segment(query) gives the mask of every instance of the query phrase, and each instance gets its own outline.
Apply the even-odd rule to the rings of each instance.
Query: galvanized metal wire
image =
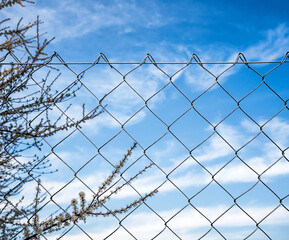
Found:
[[[94,161],[96,157],[100,157],[111,166],[115,167],[114,163],[103,153],[104,149],[120,135],[124,134],[133,142],[137,144],[142,153],[125,171],[127,171],[144,158],[148,159],[156,168],[163,179],[156,189],[160,190],[166,184],[171,184],[186,201],[176,212],[171,214],[168,218],[164,218],[156,208],[151,206],[149,202],[144,202],[124,216],[113,215],[119,225],[103,239],[113,238],[117,231],[123,230],[133,239],[138,239],[130,228],[126,226],[125,221],[131,217],[138,208],[144,206],[162,223],[162,227],[156,235],[149,238],[144,237],[141,239],[160,239],[166,230],[177,239],[184,239],[171,223],[187,209],[192,209],[202,216],[207,222],[207,229],[197,239],[209,239],[210,233],[215,232],[219,239],[229,239],[217,223],[233,208],[237,208],[254,223],[254,229],[241,239],[253,239],[256,232],[261,232],[264,239],[273,239],[261,224],[279,209],[289,212],[288,206],[283,203],[289,198],[289,191],[287,182],[287,195],[283,196],[278,195],[264,180],[264,175],[282,159],[289,161],[285,153],[289,148],[281,146],[263,129],[283,111],[289,110],[288,101],[272,88],[266,78],[268,74],[288,62],[288,53],[279,61],[248,61],[241,52],[233,62],[202,62],[196,54],[192,55],[188,62],[156,62],[149,53],[141,62],[110,62],[103,53],[93,62],[65,62],[58,53],[54,53],[49,60],[44,63],[32,63],[40,67],[34,73],[48,66],[64,66],[75,78],[57,93],[60,94],[75,84],[80,84],[95,101],[95,105],[88,111],[87,116],[99,108],[118,124],[119,130],[110,139],[99,144],[86,132],[82,130],[81,126],[76,126],[70,133],[54,144],[43,137],[43,141],[51,151],[31,169],[27,169],[28,176],[33,178],[32,171],[43,161],[52,156],[56,157],[69,168],[74,176],[63,187],[53,194],[45,185],[41,184],[42,189],[48,194],[49,200],[41,207],[40,212],[51,202],[65,213],[68,210],[64,208],[55,200],[57,195],[74,181],[82,182],[84,188],[88,189],[93,194],[97,193],[78,175],[89,163]],[[271,164],[261,173],[248,164],[239,153],[259,136],[263,136],[278,149],[281,155],[278,159],[273,159]],[[254,95],[261,86],[265,87],[284,104],[274,115],[261,124],[243,108],[243,102],[249,100],[249,96]],[[79,168],[75,169],[54,150],[76,132],[85,138],[97,152]],[[240,111],[260,130],[241,146],[237,148],[220,132],[220,126],[237,111]],[[218,179],[218,174],[236,159],[254,173],[256,181],[248,188],[236,197]],[[261,80],[258,85],[245,94],[241,99],[237,99],[224,85],[221,81],[223,76],[231,69],[240,64],[244,65]],[[147,153],[167,136],[171,136],[186,150],[188,157],[184,159],[168,172]],[[212,172],[195,154],[196,150],[216,136],[219,137],[232,151],[234,156],[228,159],[216,172]],[[210,176],[211,181],[207,183],[198,191],[191,196],[175,183],[173,176],[189,159],[193,159],[196,165]],[[209,126],[213,132],[193,147],[187,145],[173,129],[189,112],[193,112]],[[170,87],[182,97],[189,107],[170,123],[169,123],[150,106],[152,99]],[[187,69],[191,65],[197,65],[215,81],[193,99],[174,82],[174,77]],[[122,86],[126,86],[138,97],[143,105],[124,121],[120,119],[106,107],[105,101]],[[261,185],[269,192],[273,194],[278,202],[270,212],[260,220],[255,218],[240,203],[240,199],[250,193],[257,185]],[[139,139],[135,137],[129,125],[142,110],[146,110],[155,117],[160,125],[164,126],[166,130],[163,134],[146,146],[143,145]],[[214,88],[219,88],[234,104],[234,109],[227,113],[217,122],[212,122],[198,105],[198,101]],[[145,64],[154,65],[156,70],[168,81],[150,96],[146,97],[132,84],[127,79],[130,75],[138,70]],[[232,204],[214,219],[207,216],[193,201],[201,194],[210,188],[213,184],[217,185],[222,192],[229,198]],[[99,64],[109,65],[111,71],[118,75],[120,80],[117,85],[113,86],[104,96],[100,97],[94,93],[82,76]],[[31,64],[21,62],[12,52],[1,59],[0,66],[15,65],[22,66]],[[90,239],[94,239],[82,224],[76,222],[68,228],[56,239],[63,239],[72,229],[77,228]],[[264,65],[270,63],[277,64],[264,74],[259,73],[252,64]],[[207,68],[209,64],[229,66],[217,75]],[[75,121],[63,108],[56,103],[52,106],[73,123]],[[121,173],[120,179],[128,184],[138,196],[142,196],[141,192]],[[167,73],[162,67],[167,65],[180,65],[179,69],[172,74]],[[38,120],[44,111],[38,114],[32,119],[27,119],[23,115],[23,119],[33,130],[33,122]],[[119,65],[128,65],[132,69],[124,73],[118,69]],[[31,79],[41,90],[46,91],[32,74]],[[73,69],[73,65],[83,66],[83,70],[78,72]],[[12,206],[17,208],[5,195],[4,200]],[[27,216],[27,222],[32,224],[31,219],[35,216]],[[49,239],[45,234],[39,233],[43,239]],[[6,62],[7,57],[13,58],[13,62]],[[109,212],[109,208],[105,203],[104,207]],[[23,233],[17,232],[15,238]],[[18,158],[13,159],[21,164]]]

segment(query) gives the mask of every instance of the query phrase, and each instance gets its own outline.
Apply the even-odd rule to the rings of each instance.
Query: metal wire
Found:
[[[270,64],[274,63],[279,64],[277,63],[282,63],[282,61],[258,61],[238,62],[229,61],[227,62],[190,62],[192,63],[184,62],[146,62],[142,64],[147,64],[168,65],[185,65],[187,64],[192,65],[196,64],[211,65],[218,65],[223,64],[221,65],[241,64]],[[91,65],[95,63],[93,62],[67,62],[63,63],[59,62],[50,62],[46,64],[49,65]],[[139,62],[108,62],[110,63],[104,62],[99,62],[95,64],[97,64],[101,65],[101,64],[122,65],[137,65],[141,63]],[[2,62],[1,65],[33,65],[31,66],[43,65],[43,63],[27,63],[7,62]],[[284,63],[288,63],[289,61],[284,61]]]
[[[170,183],[187,202],[178,208],[177,212],[171,213],[169,217],[163,217],[161,213],[148,202],[144,202],[124,216],[113,215],[113,218],[118,222],[118,226],[103,239],[109,239],[115,235],[121,230],[125,231],[131,238],[138,239],[134,232],[125,224],[126,220],[132,217],[139,207],[143,206],[153,214],[163,225],[156,234],[145,239],[160,239],[167,230],[175,239],[194,239],[193,234],[188,238],[184,237],[179,231],[174,229],[174,221],[183,213],[189,210],[195,210],[207,223],[206,229],[195,239],[209,239],[211,233],[217,239],[230,239],[225,231],[217,224],[233,209],[238,209],[254,223],[254,229],[249,231],[242,239],[251,239],[258,232],[262,233],[263,239],[273,239],[262,224],[280,209],[289,212],[284,201],[288,200],[289,192],[288,187],[286,195],[280,196],[264,179],[265,174],[283,159],[289,161],[285,153],[289,148],[289,146],[285,147],[276,142],[264,128],[283,111],[289,110],[287,103],[289,99],[285,99],[272,88],[266,78],[268,74],[280,67],[283,63],[287,63],[288,52],[281,61],[247,61],[244,55],[240,53],[234,62],[202,62],[195,53],[188,62],[156,62],[149,53],[141,62],[110,62],[105,55],[101,54],[94,62],[65,62],[58,53],[54,53],[46,63],[33,63],[32,65],[46,66],[53,65],[63,65],[76,79],[60,90],[58,94],[64,92],[74,84],[79,83],[95,101],[95,105],[87,115],[99,108],[110,118],[114,120],[119,129],[114,135],[100,144],[79,126],[75,127],[70,133],[53,145],[46,138],[42,139],[50,149],[49,154],[28,171],[28,176],[33,177],[31,173],[39,164],[51,155],[55,156],[70,169],[73,175],[72,179],[68,180],[64,186],[55,193],[51,193],[45,186],[41,186],[51,198],[44,206],[52,203],[64,212],[68,212],[56,201],[56,196],[74,181],[78,181],[93,194],[97,193],[80,176],[80,171],[99,157],[115,168],[114,162],[105,155],[104,149],[123,133],[141,149],[141,155],[120,175],[120,179],[128,184],[139,197],[143,194],[125,177],[124,173],[132,168],[144,158],[151,162],[163,179],[156,189],[161,192],[163,186]],[[75,169],[57,153],[56,148],[69,138],[77,133],[84,137],[95,149],[96,153],[79,168]],[[261,124],[243,107],[244,102],[250,100],[250,96],[254,95],[263,86],[281,101],[284,105],[274,115]],[[244,64],[261,80],[259,84],[245,94],[241,99],[237,99],[225,86],[221,81],[223,76],[237,64]],[[239,154],[260,136],[264,138],[275,146],[281,155],[278,159],[271,159],[271,163],[260,174],[259,169],[255,169]],[[238,148],[221,132],[220,128],[228,118],[234,115],[238,111],[240,111],[260,130]],[[199,65],[214,81],[211,85],[207,87],[199,94],[193,98],[180,88],[173,79],[179,73],[183,72],[193,64]],[[174,168],[168,171],[148,153],[167,136],[170,136],[184,148],[188,156],[177,164]],[[229,166],[234,161],[238,161],[255,175],[255,182],[236,196],[218,178],[221,172]],[[212,133],[193,147],[189,146],[182,139],[173,129],[178,124],[182,124],[182,120],[190,113],[194,113],[210,127]],[[189,106],[169,124],[150,104],[153,98],[166,91],[170,86]],[[121,80],[104,95],[100,97],[88,86],[86,81],[80,77],[98,64],[110,65],[110,71],[114,72]],[[167,81],[163,86],[146,98],[128,79],[130,75],[139,70],[146,64],[153,64],[155,68]],[[259,185],[263,186],[265,190],[273,194],[278,204],[261,219],[257,219],[239,202]],[[217,137],[230,148],[234,156],[228,159],[214,172],[206,166],[206,163],[198,159],[196,151],[214,138]],[[115,113],[105,106],[105,102],[123,86],[128,87],[138,98],[142,105],[124,121],[118,118]],[[210,177],[210,181],[204,184],[202,188],[193,194],[189,194],[175,182],[173,175],[191,160]],[[209,119],[199,106],[199,101],[204,98],[213,88],[217,88],[234,103],[235,107],[216,122]],[[149,144],[145,145],[135,136],[134,131],[129,125],[143,109],[148,111],[166,130]],[[219,190],[229,198],[231,203],[222,213],[213,218],[203,211],[201,207],[197,206],[194,202],[201,195],[214,185],[218,186]],[[75,222],[72,226],[66,229],[57,239],[61,239],[70,232],[73,228],[77,228],[81,231],[90,239],[94,239],[83,225]],[[261,65],[270,63],[278,64],[264,74],[260,73],[250,65],[255,64]],[[209,64],[218,65],[231,65],[217,75],[204,66]],[[10,56],[15,60],[11,63],[5,62],[7,56],[3,57],[0,65],[30,65],[22,62],[11,52]],[[163,70],[159,65],[184,65],[172,75]],[[72,122],[76,121],[58,104],[54,103],[54,108]],[[68,65],[91,65],[78,73],[71,69]],[[124,74],[114,65],[132,65],[132,69]],[[28,122],[29,128],[33,128],[33,122],[39,119],[44,110],[32,119],[27,119],[23,116],[24,120]],[[37,85],[40,90],[45,91],[38,81],[31,74],[31,80]],[[4,196],[5,201],[12,206],[17,208],[9,199]],[[32,225],[31,220],[34,216],[26,216],[28,223]],[[103,207],[110,212],[110,207],[106,203]],[[39,233],[43,238],[47,239],[44,234]],[[22,233],[15,233],[15,238]],[[173,201],[167,198],[167,202]],[[20,162],[15,157],[15,161]],[[190,232],[195,231],[191,228]]]

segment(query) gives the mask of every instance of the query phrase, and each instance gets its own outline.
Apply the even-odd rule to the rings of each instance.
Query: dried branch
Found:
[[[136,147],[136,142],[133,145],[124,156],[115,167],[116,169],[106,179],[100,186],[97,193],[93,197],[89,204],[87,202],[84,192],[80,192],[79,194],[78,200],[75,198],[71,200],[72,212],[70,213],[67,211],[61,213],[37,225],[33,225],[34,231],[35,233],[25,237],[24,240],[37,239],[41,234],[45,234],[47,232],[51,233],[59,230],[70,225],[81,221],[85,222],[87,217],[92,216],[96,217],[99,216],[107,216],[125,213],[141,204],[149,198],[153,196],[158,192],[157,189],[145,195],[140,197],[122,208],[102,212],[97,210],[105,205],[105,203],[109,200],[126,186],[130,184],[146,171],[154,165],[152,164],[145,167],[127,181],[121,185],[116,187],[107,194],[105,190],[111,185],[113,179],[120,174],[125,162],[127,161],[129,156],[131,156],[132,152]]]

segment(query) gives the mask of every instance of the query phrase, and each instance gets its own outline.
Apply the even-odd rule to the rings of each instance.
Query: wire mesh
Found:
[[[114,186],[123,186],[122,190],[116,193],[114,198],[102,204],[102,213],[124,206],[134,197],[141,198],[147,193],[159,191],[156,195],[143,199],[127,212],[115,213],[106,217],[100,215],[87,218],[87,222],[77,221],[56,233],[37,232],[30,238],[23,238],[23,228],[15,233],[12,239],[32,239],[37,235],[39,239],[203,239],[286,239],[289,233],[288,146],[288,83],[282,79],[286,74],[288,52],[280,62],[248,62],[243,54],[239,54],[234,62],[202,62],[195,53],[187,63],[157,63],[149,53],[140,63],[111,63],[103,53],[92,63],[75,64],[66,62],[55,52],[47,62],[38,64],[37,68],[29,75],[29,79],[39,91],[46,91],[39,81],[48,68],[63,73],[63,78],[56,78],[56,96],[78,85],[76,97],[65,103],[54,102],[50,109],[56,119],[63,116],[73,123],[92,114],[99,113],[96,118],[80,124],[59,135],[42,139],[43,147],[36,153],[43,156],[27,172],[27,176],[39,182],[33,173],[41,163],[49,159],[59,170],[46,176],[39,186],[48,196],[37,212],[26,216],[24,221],[33,227],[33,220],[36,214],[43,214],[43,219],[57,211],[69,213],[69,202],[80,190],[95,197],[100,183],[110,171],[117,169],[118,159],[133,144],[138,148],[130,153],[132,158],[121,171]],[[23,116],[28,129],[33,129],[48,109],[44,109],[29,119]],[[1,59],[1,65],[25,65],[12,52]],[[17,209],[17,205],[1,191],[1,203]],[[130,179],[148,166],[143,176],[135,183]],[[28,185],[23,177],[14,187]],[[21,158],[13,157],[15,162],[22,163]],[[9,153],[9,147],[5,146],[5,151]],[[110,188],[103,193],[109,194]]]

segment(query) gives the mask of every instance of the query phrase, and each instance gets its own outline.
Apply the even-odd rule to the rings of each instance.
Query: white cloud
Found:
[[[203,64],[203,67],[196,65],[191,65],[186,69],[184,71],[184,75],[185,81],[193,86],[194,91],[202,91],[206,90],[212,86],[216,81],[218,77],[218,83],[224,84],[229,77],[237,72],[237,70],[233,64]],[[206,52],[199,57],[200,62],[212,62],[216,61],[227,62],[239,62],[241,61],[239,56],[236,52],[232,50],[228,50],[229,54],[225,54],[222,51],[214,50],[216,56],[222,57],[218,60],[207,54]],[[196,62],[194,59],[192,62]],[[210,91],[214,89],[213,87]],[[188,69],[192,68],[192,70]]]
[[[44,22],[42,26],[42,31],[48,32],[49,36],[56,36],[56,42],[68,38],[72,38],[84,35],[84,34],[105,28],[116,27],[121,34],[128,32],[134,31],[135,27],[142,27],[149,28],[163,25],[168,23],[168,19],[164,21],[155,6],[151,5],[150,17],[147,17],[145,10],[134,1],[133,0],[125,1],[112,1],[109,3],[105,3],[101,1],[90,2],[88,3],[71,0],[69,1],[52,1],[49,5],[44,7],[36,2],[33,6],[28,4],[26,8],[16,7],[2,11],[1,11],[4,17],[10,17],[15,22],[17,22],[19,16],[24,16],[24,21],[34,21],[38,14]]]
[[[288,50],[289,40],[289,29],[287,25],[286,24],[282,24],[277,27],[278,28],[268,30],[268,31],[264,33],[264,39],[260,41],[255,45],[248,47],[248,49],[244,51],[244,53],[248,61],[268,61],[281,60],[285,54]]]
[[[220,136],[215,133],[213,136],[202,145],[192,152],[192,154],[198,161],[202,162],[215,160],[222,157],[228,156],[234,154],[234,150],[229,146],[229,144],[236,150],[244,144],[244,141],[249,138],[237,127],[227,124],[223,123],[218,126],[217,130],[219,133],[227,142],[224,141]]]
[[[220,138],[216,137],[208,140],[207,146],[202,147],[193,155],[196,159],[207,167],[207,169],[213,173],[217,172],[225,163],[219,163],[218,159],[228,157],[228,161],[233,157],[234,153],[230,147]],[[183,189],[194,186],[201,186],[210,181],[211,179],[210,175],[205,172],[201,172],[195,168],[197,163],[191,158],[190,158],[172,173],[169,178],[180,188]],[[259,174],[264,171],[280,158],[281,152],[272,144],[263,142],[257,138],[250,144],[253,149],[260,148],[260,145],[264,146],[257,156],[253,153],[248,153],[243,160]],[[251,182],[256,182],[259,177],[237,158],[216,175],[218,181],[225,184]],[[180,156],[172,150],[178,146],[169,140],[160,151],[153,152],[150,156],[157,164],[161,164],[164,171],[169,172],[188,156],[184,155]],[[167,180],[165,175],[160,173],[156,168],[150,169],[144,176],[132,183],[133,185],[140,193],[144,194],[153,190]],[[227,124],[222,124],[219,130],[224,138],[233,145],[240,146],[245,139],[249,140],[248,136],[241,123],[239,129]],[[288,162],[281,161],[268,171],[263,177],[269,180],[276,177],[289,174]],[[286,128],[289,124],[284,120],[277,118],[276,119],[270,132],[274,133],[278,129]],[[134,190],[128,187],[114,197],[119,198],[136,197],[137,195]],[[100,176],[95,175],[88,175],[82,180],[90,184],[95,185]],[[172,185],[168,184],[161,188],[161,195],[173,191],[179,191]],[[81,191],[82,184],[75,182],[70,185],[74,192]],[[288,144],[288,134],[284,134],[284,139],[283,144]],[[64,185],[64,183],[51,182],[50,186]],[[65,196],[62,196],[59,201],[65,202]],[[105,176],[104,171],[101,174],[103,180]],[[163,164],[163,159],[166,159],[166,165]]]
[[[155,67],[151,65],[149,66],[141,67],[126,76],[127,83],[123,82],[123,76],[112,69],[106,69],[92,68],[86,72],[84,79],[82,81],[90,90],[94,94],[100,99],[105,96],[102,102],[102,106],[107,105],[106,110],[122,123],[126,122],[131,117],[141,108],[145,105],[145,101],[158,91],[164,83],[165,75],[155,68]],[[102,124],[113,127],[120,126],[111,116],[105,114],[105,118],[101,115],[94,120],[87,122],[86,126],[92,126],[95,130],[103,125]],[[149,102],[150,108],[154,108],[156,104],[166,99],[165,93],[161,92],[154,96]],[[142,111],[129,120],[128,124],[134,124],[139,122],[144,119],[146,115],[146,111]],[[93,97],[91,102],[94,106],[98,104],[98,100]],[[130,71],[130,69],[126,68],[124,69],[120,69],[120,71],[126,73]],[[90,96],[90,93],[85,93]],[[95,126],[99,126],[96,129]]]
[[[177,235],[183,239],[192,239],[192,235],[196,239],[204,234],[204,228],[210,229],[210,223],[196,211],[189,207],[187,207],[179,214],[173,217],[167,224]],[[152,212],[139,212],[128,216],[122,223],[125,228],[138,239],[150,239],[159,234],[162,230],[166,228],[165,223]],[[230,227],[234,227],[234,231],[230,232],[228,237],[237,235],[245,237],[247,236],[244,234],[249,234],[250,229],[244,232],[243,227],[252,227],[252,231],[254,230],[255,224],[248,216],[236,207],[234,207],[213,224],[216,228]],[[118,231],[114,232],[117,227],[112,227],[108,225],[100,230],[97,226],[98,231],[86,231],[92,239],[102,239],[106,236],[113,234],[109,239],[126,239],[130,238],[128,233],[121,227]],[[273,214],[266,219],[260,226],[287,226],[289,223],[288,213],[284,210],[277,213],[279,214]],[[213,222],[219,215],[217,212],[224,212],[231,206],[224,206],[204,207],[198,207],[199,210]],[[254,217],[257,219],[261,219],[269,213],[275,207],[273,206],[247,208],[243,207],[250,212],[254,212]],[[159,211],[158,214],[166,220],[170,219],[178,210],[174,209],[170,211]],[[175,239],[168,229],[158,236],[158,239]],[[69,234],[63,238],[69,237],[69,239],[85,239],[84,234],[79,230],[79,234]],[[47,239],[55,239],[55,235],[53,237]]]
[[[238,161],[227,166],[219,172],[216,176],[216,180],[220,183],[229,184],[233,183],[258,182],[258,175],[252,171],[252,170],[240,161]],[[266,173],[266,174],[262,176],[262,179],[266,178],[269,182],[272,178],[277,177],[284,175],[289,175],[289,164],[286,162],[280,162]],[[247,162],[248,165],[259,174],[263,173],[267,169],[278,159],[271,159],[271,164],[266,164],[266,159],[261,157],[257,157],[249,160]],[[223,165],[216,165],[207,168],[213,172],[217,172]]]
[[[145,232],[147,236],[152,237],[159,233],[166,225],[152,213],[140,212],[130,215],[124,223],[127,228],[139,239]],[[173,218],[168,225],[184,239],[191,239],[192,229],[197,236],[202,227],[209,227],[209,223],[199,214],[196,212],[185,211]],[[255,183],[257,180],[257,175],[247,168],[244,164],[239,161],[234,161],[223,169],[216,177],[217,181],[222,184],[246,183],[249,182]],[[181,189],[203,186],[211,180],[210,175],[201,172],[193,167],[197,164],[192,161],[186,165],[188,168],[174,178],[171,174],[170,179]],[[220,141],[216,141],[210,140],[209,147],[200,157],[202,162],[207,161],[213,163],[207,167],[212,172],[218,171],[222,165],[213,161],[221,157],[226,157],[231,152],[226,150]],[[217,221],[216,226],[221,227],[234,227],[254,226],[253,221],[236,207],[235,207]],[[143,194],[151,191],[166,180],[165,176],[155,169],[150,169],[145,175],[132,184],[139,192]],[[258,157],[254,156],[245,161],[259,173],[268,168],[269,164],[277,160],[278,151],[266,144]],[[243,126],[251,133],[250,126],[240,124],[239,128],[234,128],[230,125],[226,124],[220,130],[225,138],[234,144],[239,145],[239,141],[248,135]],[[73,181],[66,190],[53,197],[56,202],[60,204],[67,204],[73,196],[69,193],[69,199],[67,192],[76,194],[81,191],[85,191],[88,197],[92,193],[86,189],[82,183],[78,181]],[[274,214],[261,224],[268,226],[275,225],[289,225],[287,211],[279,211],[278,214]],[[276,177],[289,174],[289,170],[288,163],[284,161],[277,164],[265,174],[268,180]],[[272,210],[274,206],[241,206],[253,215],[254,219],[260,220]],[[230,206],[220,206],[208,207],[204,206],[197,208],[213,221],[219,216],[218,213],[223,212]],[[100,179],[104,179],[110,171],[103,171],[85,176],[82,180],[90,186],[96,186]],[[126,201],[130,198],[138,198],[137,192],[128,187],[115,196],[116,201]],[[97,233],[93,232],[89,226],[87,231],[92,238],[98,238],[109,235],[115,228],[108,224],[103,230]],[[173,158],[171,149],[175,147],[177,146],[169,142],[165,146],[170,149],[165,149],[156,154],[156,158],[161,159]],[[287,128],[288,123],[284,120],[276,118],[276,120],[270,129],[273,133],[280,128]],[[165,220],[169,219],[180,209],[165,209],[167,210],[157,211]],[[178,190],[171,184],[166,184],[160,190],[159,194],[163,196]],[[56,190],[66,184],[65,180],[61,182],[57,181],[49,181],[44,184],[47,188],[52,187]],[[112,236],[121,239],[127,239],[127,235],[125,231],[118,231]],[[170,232],[166,231],[159,237],[162,239],[171,238]],[[72,234],[66,236],[70,239],[77,239],[84,237]],[[174,161],[170,160],[168,164],[176,164],[179,160]],[[284,145],[288,140],[285,136],[283,140]],[[211,153],[213,157],[210,158],[207,152]],[[236,232],[232,232],[231,235],[236,235]],[[142,222],[141,227],[137,223]],[[25,194],[30,195],[27,191]]]
[[[205,65],[204,66],[210,73],[208,72],[204,69],[200,67],[196,68],[194,68],[194,71],[190,72],[192,71],[185,70],[184,76],[187,83],[192,84],[194,88],[195,91],[203,91],[207,89],[213,85],[216,81],[216,77],[220,76],[219,75],[230,67],[229,65],[216,64],[211,66]],[[230,75],[234,74],[235,71],[231,69],[230,71],[226,72],[224,76],[220,77],[223,83]]]
[[[247,183],[255,183],[258,179],[257,175],[241,162],[237,162],[227,166],[221,171],[215,177],[218,182],[222,184]],[[192,187],[204,186],[211,181],[210,175],[205,173],[199,173],[196,171],[191,171],[175,177],[170,176],[170,180],[179,188],[183,190]],[[158,172],[148,170],[148,175],[140,178],[132,183],[132,184],[137,191],[142,194],[149,193],[166,181],[166,177]],[[277,165],[269,171],[265,176],[267,180],[280,176],[289,174],[289,170],[288,163],[282,162]],[[138,194],[130,187],[126,187],[113,197],[116,199],[137,198]],[[77,180],[69,185],[69,191],[76,193],[81,191],[85,191],[89,197],[92,193],[79,181]],[[109,174],[106,171],[107,175],[104,173],[88,176],[82,179],[85,183],[96,188],[96,184],[99,180],[101,175],[102,179]],[[264,159],[252,159],[247,163],[254,168],[257,172],[261,173],[260,169],[265,169],[269,166],[264,164]],[[66,190],[56,195],[55,200],[60,204],[65,203],[69,203],[70,199],[67,198],[67,193]],[[172,192],[179,191],[173,184],[166,184],[160,190],[160,194],[166,194]],[[65,185],[65,182],[45,182],[45,186],[49,187],[54,187],[55,191]],[[215,165],[207,168],[212,172],[217,172],[223,165]]]
[[[234,153],[230,147],[225,142],[219,138],[210,138],[205,146],[200,148],[193,156],[200,162],[205,165],[208,170],[213,173],[217,172],[225,163],[220,163],[219,159],[228,158],[225,162],[229,161]],[[198,186],[203,186],[211,181],[210,175],[204,171],[200,172],[196,162],[192,158],[188,158],[180,167],[176,168],[169,178],[181,189]],[[281,157],[281,152],[273,145],[267,142],[265,143],[257,138],[250,144],[253,149],[259,148],[258,155],[249,152],[243,160],[259,174],[263,173],[269,167]],[[258,176],[240,161],[236,158],[233,162],[220,171],[216,176],[217,181],[224,184],[245,183],[257,181]],[[164,143],[164,148],[149,155],[156,163],[161,165],[164,171],[168,173],[190,155],[180,154],[174,149],[178,147],[172,140]],[[150,192],[167,180],[166,176],[160,172],[156,167],[148,170],[146,174],[131,184],[142,194]],[[228,140],[231,144],[241,146],[240,142],[249,139],[247,134],[242,124],[237,128],[227,124],[222,124],[219,130],[224,138]],[[111,169],[101,167],[101,171],[83,175],[82,180],[90,186],[97,188],[101,182],[110,174]],[[282,144],[286,145],[289,141],[287,131],[281,131],[289,126],[288,122],[283,119],[276,117],[271,128],[268,128],[268,134],[282,134]],[[285,161],[280,161],[273,167],[269,169],[263,177],[268,181],[280,176],[289,175],[289,164]],[[80,163],[76,159],[86,159],[84,151],[77,153],[81,150],[74,149],[74,151],[65,152],[56,152],[60,157],[73,166],[82,165],[86,162]],[[53,180],[48,176],[45,180],[44,186],[48,189],[53,188],[52,192],[56,191],[65,185],[67,182],[64,177],[62,181]],[[76,193],[82,191],[86,191],[89,197],[92,194],[80,181],[76,180],[69,184],[69,191]],[[136,192],[130,187],[126,187],[114,197],[120,199],[138,196]],[[67,203],[71,200],[67,198],[66,190],[56,195],[57,202],[61,203]],[[166,194],[170,192],[178,191],[172,184],[166,184],[160,190],[160,194]],[[62,165],[59,159],[55,155],[49,156],[54,167]],[[136,156],[143,155],[140,149]],[[23,195],[29,196],[28,192],[23,191]],[[126,179],[132,176],[125,174]],[[112,156],[115,150],[111,149]],[[264,146],[261,150],[259,146]],[[164,159],[167,159],[164,165]],[[30,191],[28,186],[27,191]]]
[[[273,138],[273,139],[280,147],[284,149],[284,148],[288,147],[289,137],[289,122],[284,119],[277,117],[274,118],[264,126],[264,131],[265,133],[269,133],[269,136]]]
[[[275,28],[268,30],[263,33],[264,36],[262,40],[253,45],[249,46],[245,49],[240,52],[243,52],[248,62],[249,61],[272,61],[281,60],[289,49],[288,50],[289,40],[289,27],[285,24],[281,24]],[[216,77],[224,71],[226,71],[224,74],[220,76],[220,80],[223,84],[227,79],[227,78],[239,71],[234,67],[227,71],[226,70],[232,65],[224,64],[217,64],[215,65],[204,65],[211,73],[200,67],[194,67],[192,71],[188,71],[189,67],[182,73],[187,83],[193,86],[194,91],[203,91],[207,89],[215,83]],[[218,56],[220,59],[212,58],[212,54],[208,54],[208,48],[204,49],[200,46],[201,51],[203,54],[199,56],[201,61],[201,62],[220,61],[230,61],[234,62],[236,59],[238,53],[233,49],[225,49],[218,50],[218,46],[213,46],[212,51],[214,51],[214,56]]]
[[[249,131],[248,132],[257,134],[260,130],[260,128],[254,123],[250,120],[248,119],[243,119],[240,124],[245,131]]]

